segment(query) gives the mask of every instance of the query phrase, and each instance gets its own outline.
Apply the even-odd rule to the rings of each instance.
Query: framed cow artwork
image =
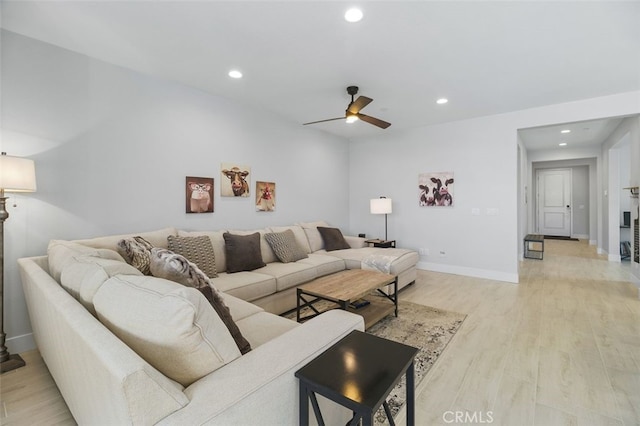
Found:
[[[256,181],[256,193],[255,197],[256,201],[256,211],[267,212],[275,211],[276,206],[275,202],[276,186],[274,182],[270,182]]]
[[[185,193],[186,194],[185,203],[186,213],[214,213],[214,179],[205,177],[196,177],[186,176]]]
[[[419,206],[431,207],[432,206],[453,206],[454,198],[453,190],[454,178],[453,172],[419,173],[418,191]]]
[[[226,197],[249,197],[250,193],[250,173],[251,171],[249,166],[240,165],[232,163],[221,163],[221,196]]]

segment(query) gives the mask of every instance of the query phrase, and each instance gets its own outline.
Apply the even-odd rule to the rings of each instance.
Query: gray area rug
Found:
[[[367,332],[384,338],[412,346],[420,349],[414,363],[416,388],[418,386],[464,321],[466,315],[437,309],[400,300],[398,317],[390,315],[371,327]],[[387,401],[394,418],[406,401],[406,391],[405,380],[404,376],[390,394]],[[375,415],[375,425],[389,424],[384,410],[380,408]]]
[[[420,348],[414,363],[415,375],[415,385],[418,386],[437,359],[442,353],[465,319],[466,315],[437,309],[431,307],[404,301],[399,301],[399,316],[389,315],[366,331],[371,334],[418,348]],[[405,378],[403,377],[390,394],[387,401],[393,416],[395,417],[406,401],[406,391]],[[376,425],[390,424],[382,407],[376,412],[374,421]],[[295,311],[284,316],[295,320]],[[321,309],[328,306],[319,301]],[[311,311],[303,311],[303,314],[307,314]]]

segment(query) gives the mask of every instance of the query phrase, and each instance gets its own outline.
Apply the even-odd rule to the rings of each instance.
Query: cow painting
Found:
[[[419,175],[418,190],[419,188],[419,205],[427,207],[434,206],[452,206],[454,198],[453,193],[453,188],[454,180],[452,172],[442,172],[438,173],[424,173]]]
[[[223,164],[221,168],[221,195],[227,197],[249,197],[250,193],[249,188],[249,182],[250,168],[246,166],[233,165],[229,164]]]

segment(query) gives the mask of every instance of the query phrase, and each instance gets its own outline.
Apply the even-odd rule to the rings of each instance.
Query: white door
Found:
[[[538,233],[545,235],[564,236],[571,237],[571,169],[565,169],[543,170],[537,170],[537,197],[538,213],[537,217],[538,227]]]

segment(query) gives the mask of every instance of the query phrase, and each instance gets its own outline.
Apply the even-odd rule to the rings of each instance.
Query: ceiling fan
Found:
[[[359,119],[370,124],[372,124],[383,129],[388,128],[391,124],[380,119],[362,114],[359,111],[373,101],[373,99],[364,96],[360,96],[354,100],[354,96],[358,93],[358,86],[347,86],[347,92],[351,97],[351,101],[345,112],[345,116],[323,120],[305,123],[302,125],[306,125],[345,119],[349,124]]]

